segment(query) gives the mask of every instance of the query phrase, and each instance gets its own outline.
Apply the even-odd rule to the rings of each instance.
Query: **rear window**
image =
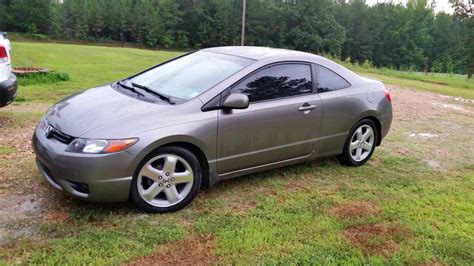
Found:
[[[317,89],[319,93],[325,92],[334,91],[350,87],[352,85],[339,75],[333,71],[326,68],[318,65],[317,68],[318,73],[317,80]]]

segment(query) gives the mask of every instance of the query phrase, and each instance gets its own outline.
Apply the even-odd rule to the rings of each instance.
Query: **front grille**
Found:
[[[67,144],[71,143],[74,139],[75,138],[62,132],[55,128],[51,125],[50,124],[46,124],[45,134],[46,138],[52,138],[57,140],[65,144]]]
[[[53,130],[51,133],[49,138],[53,138],[65,144],[67,144],[71,143],[74,139],[74,137],[70,136],[55,129],[53,129]]]

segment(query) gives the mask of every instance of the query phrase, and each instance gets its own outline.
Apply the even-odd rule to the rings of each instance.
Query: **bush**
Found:
[[[18,84],[21,86],[39,84],[50,83],[54,83],[62,81],[66,81],[70,80],[70,78],[68,74],[63,72],[60,72],[52,71],[47,73],[29,74],[21,76],[18,76]]]
[[[29,39],[43,41],[48,41],[49,39],[49,37],[45,35],[36,33],[29,33],[25,34],[25,36],[28,40]]]
[[[374,68],[374,67],[371,61],[367,60],[366,60],[362,63],[361,67],[365,69],[370,69]]]

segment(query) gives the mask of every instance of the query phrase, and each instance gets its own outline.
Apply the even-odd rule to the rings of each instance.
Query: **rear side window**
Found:
[[[312,85],[311,70],[310,65],[290,63],[288,64],[280,64],[267,67],[261,70],[240,82],[236,86],[232,88],[232,93],[241,93],[247,95],[249,98],[250,102],[255,102],[275,99],[299,95],[312,93]]]
[[[327,68],[321,66],[317,66],[318,72],[317,87],[318,93],[338,90],[350,87],[350,83],[340,76]]]

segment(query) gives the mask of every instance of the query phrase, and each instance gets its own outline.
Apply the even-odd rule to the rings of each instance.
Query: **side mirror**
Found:
[[[248,96],[243,94],[237,93],[233,93],[228,96],[224,101],[222,105],[222,108],[227,109],[244,109],[248,108],[249,104],[249,100]]]

